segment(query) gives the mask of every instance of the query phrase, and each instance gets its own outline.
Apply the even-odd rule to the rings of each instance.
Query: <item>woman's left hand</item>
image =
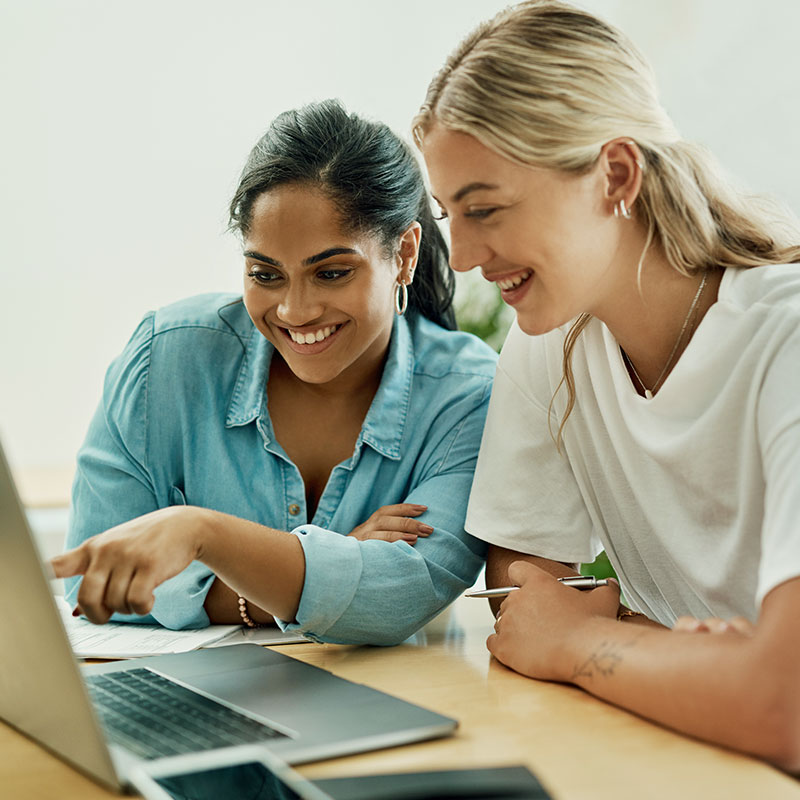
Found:
[[[568,679],[574,667],[574,660],[569,657],[569,642],[572,637],[580,637],[580,628],[586,621],[596,617],[615,619],[619,605],[620,590],[616,581],[609,581],[609,585],[586,591],[578,590],[560,582],[547,572],[528,562],[519,561],[509,565],[508,578],[521,589],[509,594],[501,605],[495,624],[495,633],[488,638],[487,647],[492,654],[505,665],[529,677],[556,681]]]
[[[154,603],[153,591],[157,586],[180,572],[199,556],[203,509],[186,506],[172,506],[152,512],[110,529],[86,540],[80,546],[53,558],[50,563],[57,578],[83,575],[74,614],[82,613],[94,623],[105,623],[114,612],[143,615],[149,613]]]

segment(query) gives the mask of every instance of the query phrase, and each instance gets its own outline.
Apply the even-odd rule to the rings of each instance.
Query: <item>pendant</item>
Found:
[[[644,395],[646,399],[650,400],[654,397],[652,393],[649,389],[645,389]]]

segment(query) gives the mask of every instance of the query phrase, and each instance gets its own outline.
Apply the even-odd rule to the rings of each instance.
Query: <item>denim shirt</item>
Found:
[[[496,362],[495,353],[471,334],[447,331],[423,318],[396,318],[382,378],[350,458],[333,468],[312,520],[308,518],[303,477],[275,437],[268,411],[268,376],[273,347],[256,329],[237,297],[214,294],[195,297],[147,314],[106,376],[102,399],[78,456],[67,542],[70,549],[93,535],[138,516],[169,505],[188,504],[217,510],[297,535],[303,548],[307,570],[296,622],[277,624],[323,642],[394,644],[411,635],[473,583],[484,561],[486,544],[465,533],[464,520]],[[153,612],[144,617],[117,615],[113,619],[161,624],[172,629],[204,627],[210,622],[202,604],[215,577],[207,565],[196,562],[156,589]],[[435,530],[412,546],[405,542],[361,541],[346,535],[380,506],[402,502],[425,504],[429,508],[420,518]],[[67,600],[76,600],[79,578],[66,581]]]

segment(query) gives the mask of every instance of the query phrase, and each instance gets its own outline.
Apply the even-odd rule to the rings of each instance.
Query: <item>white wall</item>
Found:
[[[103,373],[145,310],[195,292],[239,289],[240,269],[236,239],[225,233],[227,203],[248,150],[278,112],[313,99],[339,95],[351,109],[382,119],[404,135],[429,80],[449,50],[476,23],[505,5],[501,0],[306,0],[294,3],[264,0],[68,0],[0,0],[0,99],[2,110],[0,161],[0,303],[0,429],[11,461],[24,466],[58,466],[72,462],[99,395]],[[625,29],[654,63],[665,103],[685,136],[711,145],[725,164],[756,190],[776,193],[800,212],[800,159],[795,143],[800,122],[799,2],[785,0],[587,0],[583,4]]]

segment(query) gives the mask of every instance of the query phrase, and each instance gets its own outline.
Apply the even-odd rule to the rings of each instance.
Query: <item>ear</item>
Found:
[[[398,268],[398,280],[407,286],[413,282],[414,273],[418,259],[422,230],[419,221],[413,221],[400,237],[398,250],[396,256]]]
[[[605,181],[605,197],[608,204],[609,213],[619,214],[620,208],[629,212],[633,207],[641,188],[644,161],[641,151],[636,143],[629,138],[618,138],[608,142],[601,148],[599,166]],[[620,200],[625,204],[620,207]]]

